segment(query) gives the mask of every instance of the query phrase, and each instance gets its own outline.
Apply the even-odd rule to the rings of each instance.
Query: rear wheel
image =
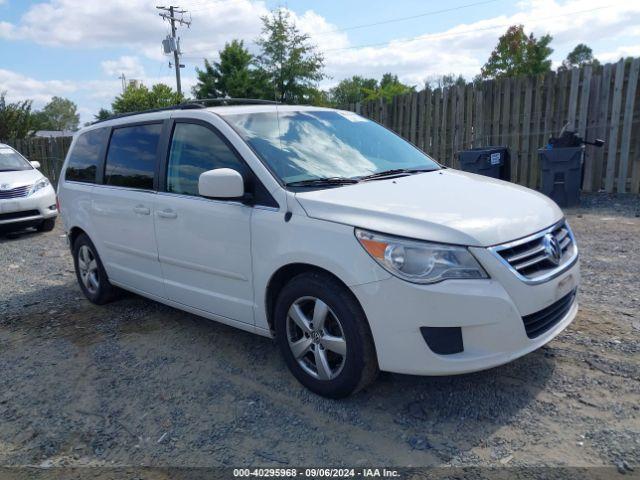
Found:
[[[93,244],[87,235],[81,233],[74,242],[73,251],[73,255],[76,274],[79,285],[84,294],[92,303],[99,304],[105,304],[112,300],[115,296],[115,288],[109,281],[101,261]]]
[[[37,227],[38,232],[48,232],[53,230],[55,226],[56,218],[54,217],[52,218],[47,219],[43,220]]]
[[[275,310],[276,337],[286,363],[296,378],[309,389],[320,395],[332,398],[345,397],[363,388],[374,380],[378,371],[374,345],[364,313],[351,292],[329,275],[318,273],[306,273],[293,278],[283,289],[278,298]]]

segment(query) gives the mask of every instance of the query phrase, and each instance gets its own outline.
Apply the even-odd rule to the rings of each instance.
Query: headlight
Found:
[[[31,189],[29,193],[29,195],[33,194],[38,191],[50,185],[50,183],[48,179],[44,177],[43,177],[34,184]]]
[[[477,279],[488,278],[487,274],[468,250],[464,247],[405,239],[375,233],[359,229],[355,229],[356,237],[365,250],[384,268],[392,274],[407,281],[421,284],[434,283],[447,279]]]

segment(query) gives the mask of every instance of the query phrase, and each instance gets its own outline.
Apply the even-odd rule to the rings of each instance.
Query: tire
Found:
[[[43,220],[37,227],[38,232],[48,232],[53,230],[55,226],[56,218],[54,217],[52,218],[47,219]]]
[[[80,234],[76,239],[73,246],[73,256],[76,275],[79,286],[88,300],[95,304],[101,305],[112,301],[116,295],[116,288],[109,281],[105,270],[94,245],[86,234]],[[84,267],[87,264],[88,268]]]
[[[378,373],[378,367],[374,344],[365,314],[356,299],[349,290],[328,274],[312,272],[298,275],[288,282],[279,294],[274,311],[276,339],[286,364],[298,381],[310,390],[322,396],[332,398],[343,398],[357,392],[375,380]]]

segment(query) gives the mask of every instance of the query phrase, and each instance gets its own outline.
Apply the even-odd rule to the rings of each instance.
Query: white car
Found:
[[[37,169],[41,167],[39,162],[30,162],[10,146],[0,143],[0,231],[21,229],[29,227],[35,227],[40,231],[51,231],[54,227],[58,212],[56,204],[56,194],[48,179]]]
[[[195,109],[193,105],[112,119],[85,128],[75,137],[62,172],[58,193],[64,223],[70,241],[80,287],[90,301],[100,304],[112,299],[115,285],[171,306],[277,340],[289,368],[300,382],[316,393],[334,398],[349,395],[371,382],[379,370],[420,375],[460,374],[504,364],[542,346],[561,332],[576,317],[579,270],[577,245],[559,207],[544,195],[517,185],[443,167],[421,151],[378,124],[350,112],[314,107],[253,104]]]

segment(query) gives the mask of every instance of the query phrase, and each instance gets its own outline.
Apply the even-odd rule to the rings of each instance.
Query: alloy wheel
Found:
[[[292,303],[287,315],[287,338],[291,352],[302,369],[311,376],[320,380],[331,380],[337,377],[343,369],[346,359],[347,344],[342,326],[338,317],[325,302],[315,297],[307,296],[298,299]]]
[[[87,245],[83,245],[79,248],[78,255],[78,265],[81,279],[84,286],[91,294],[95,294],[99,288],[99,274],[97,261],[93,252]]]

